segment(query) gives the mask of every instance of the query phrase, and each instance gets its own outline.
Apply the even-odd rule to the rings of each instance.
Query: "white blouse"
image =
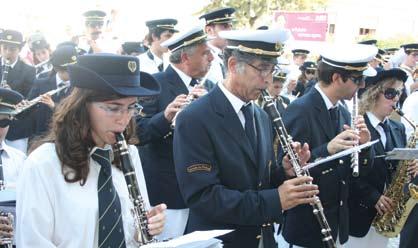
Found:
[[[31,153],[24,164],[24,168],[18,182],[17,193],[17,227],[16,235],[17,247],[97,247],[98,243],[98,208],[97,185],[99,173],[101,167],[97,162],[90,158],[90,170],[85,185],[81,186],[79,182],[73,183],[67,183],[64,179],[54,143],[46,143]],[[127,247],[139,247],[133,237],[135,229],[133,220],[130,210],[133,206],[130,200],[123,173],[116,167],[112,165],[112,180],[120,199],[125,237]],[[140,191],[148,208],[149,203],[145,181],[138,153],[135,146],[130,146],[129,150],[136,173]]]

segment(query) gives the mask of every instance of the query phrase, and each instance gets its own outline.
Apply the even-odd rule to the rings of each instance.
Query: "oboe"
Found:
[[[358,99],[357,90],[353,98],[353,104],[351,116],[351,128],[357,133],[358,133],[358,129],[356,127],[356,123],[355,123],[358,113]],[[359,175],[359,152],[360,151],[356,150],[351,154],[351,162],[352,174],[354,177],[358,177]]]
[[[285,153],[287,153],[289,157],[294,170],[297,177],[305,176],[309,176],[309,172],[302,169],[299,158],[298,154],[293,151],[292,144],[293,141],[291,136],[287,132],[280,114],[277,109],[271,97],[266,90],[262,90],[262,94],[266,104],[264,108],[274,123],[274,127],[280,140],[281,145]],[[313,208],[313,213],[316,217],[321,229],[321,233],[323,237],[322,241],[325,243],[326,247],[332,248],[336,248],[336,245],[334,241],[331,233],[331,229],[327,221],[326,217],[324,213],[322,204],[318,196],[314,196],[315,200],[315,203],[311,204]]]
[[[128,146],[124,137],[122,133],[116,133],[116,151],[119,154],[122,168],[129,193],[129,197],[132,202],[134,207],[131,210],[134,220],[136,230],[136,234],[135,239],[142,245],[150,243],[156,242],[152,235],[149,234],[148,225],[147,212],[145,209],[145,204],[140,192],[135,172],[128,149]]]

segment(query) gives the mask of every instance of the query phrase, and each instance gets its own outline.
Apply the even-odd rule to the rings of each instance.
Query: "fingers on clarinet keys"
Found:
[[[278,191],[282,208],[282,210],[287,210],[301,204],[311,204],[315,203],[316,199],[315,195],[319,194],[318,186],[311,183],[314,178],[306,176],[301,176],[285,181],[282,185],[278,187]]]

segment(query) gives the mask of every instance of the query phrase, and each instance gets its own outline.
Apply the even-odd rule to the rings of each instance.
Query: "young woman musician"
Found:
[[[139,71],[139,63],[136,57],[105,54],[80,56],[77,64],[69,66],[69,74],[74,90],[59,104],[53,117],[52,128],[44,143],[31,153],[25,163],[23,172],[18,185],[17,200],[17,247],[137,247],[138,243],[134,236],[137,231],[134,224],[136,220],[131,214],[133,207],[121,167],[121,155],[112,151],[112,147],[116,142],[116,133],[124,133],[128,143],[134,142],[134,117],[140,113],[137,101],[138,97],[149,97],[159,94],[159,86],[152,77]],[[159,204],[146,213],[146,231],[151,235],[159,234],[163,229],[165,218],[165,204]],[[129,146],[129,152],[144,203],[149,206],[146,186],[138,153],[134,146]]]
[[[405,126],[399,122],[389,119],[394,107],[398,103],[400,95],[407,77],[406,73],[399,69],[390,69],[392,70],[381,71],[374,77],[366,78],[366,88],[360,99],[359,106],[359,113],[363,115],[368,128],[371,133],[371,140],[381,140],[373,148],[376,155],[374,159],[374,171],[366,176],[355,178],[351,188],[349,204],[350,204],[350,237],[346,247],[364,248],[381,247],[386,247],[389,239],[379,233],[371,224],[376,215],[381,215],[393,209],[394,204],[393,200],[384,195],[384,191],[390,184],[398,163],[395,161],[385,160],[385,153],[392,150],[397,147],[405,147],[406,143]],[[418,170],[416,161],[409,166],[409,173],[416,174]]]

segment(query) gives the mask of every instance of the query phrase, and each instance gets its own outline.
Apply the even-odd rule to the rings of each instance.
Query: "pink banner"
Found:
[[[325,41],[328,25],[328,13],[308,12],[296,12],[278,11],[274,13],[274,19],[276,23],[285,28],[290,29],[295,40],[306,41]]]

